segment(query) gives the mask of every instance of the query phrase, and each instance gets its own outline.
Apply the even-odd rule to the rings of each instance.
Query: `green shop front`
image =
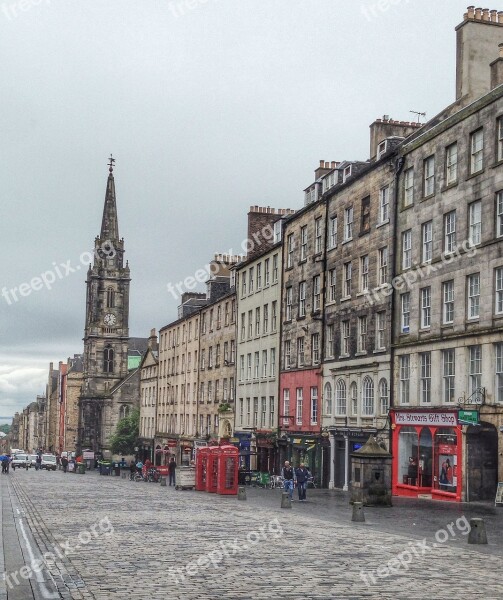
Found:
[[[323,472],[322,459],[322,442],[323,438],[319,435],[309,435],[295,434],[288,438],[287,454],[288,458],[295,468],[304,463],[314,477],[316,484],[321,486]]]

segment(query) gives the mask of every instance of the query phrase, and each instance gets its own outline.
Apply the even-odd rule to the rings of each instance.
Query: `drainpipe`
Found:
[[[393,220],[393,238],[394,242],[393,249],[393,259],[391,263],[391,281],[393,281],[396,275],[397,258],[398,254],[396,250],[398,247],[398,217],[400,196],[399,191],[400,175],[403,169],[405,162],[404,156],[400,155],[396,157],[395,166],[394,199]],[[390,370],[389,393],[389,399],[390,407],[394,405],[394,378],[395,354],[394,347],[396,294],[394,290],[390,297],[390,312],[391,316],[390,335]],[[392,455],[392,436],[391,419],[388,410],[389,430],[389,451]],[[393,482],[393,461],[392,464],[392,471],[391,476]]]

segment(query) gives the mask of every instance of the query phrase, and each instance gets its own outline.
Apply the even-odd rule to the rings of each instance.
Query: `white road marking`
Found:
[[[50,592],[47,588],[41,571],[37,570],[37,572],[33,571],[34,573],[43,597],[48,600],[55,599],[60,599],[61,597],[59,593]],[[30,559],[32,565],[34,565],[36,562],[35,556],[31,545],[25,530],[22,518],[18,518],[19,524],[25,543]]]

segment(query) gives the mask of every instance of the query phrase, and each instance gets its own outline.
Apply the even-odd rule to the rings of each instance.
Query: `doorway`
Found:
[[[498,434],[496,428],[489,423],[481,422],[480,426],[469,426],[467,433],[467,480],[466,484],[467,492],[467,501],[494,500],[497,486],[498,452]]]

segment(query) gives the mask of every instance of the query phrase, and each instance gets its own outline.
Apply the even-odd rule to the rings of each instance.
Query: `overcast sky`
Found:
[[[455,69],[455,26],[462,20],[467,1],[407,0],[378,0],[115,0],[22,0],[0,0],[0,100],[1,287],[10,292],[0,298],[0,423],[44,392],[49,361],[57,362],[82,351],[86,272],[80,256],[91,249],[100,228],[109,153],[117,158],[115,173],[120,228],[132,272],[130,335],[147,337],[151,327],[159,328],[176,318],[177,301],[167,291],[168,282],[176,283],[205,265],[216,251],[238,250],[246,234],[246,214],[251,204],[299,208],[319,160],[366,160],[369,154],[368,125],[383,114],[409,121],[410,110],[425,111],[431,117],[454,99]],[[51,289],[29,289],[29,295],[14,300],[10,291],[49,270],[56,280]],[[76,271],[65,274],[67,263]]]

